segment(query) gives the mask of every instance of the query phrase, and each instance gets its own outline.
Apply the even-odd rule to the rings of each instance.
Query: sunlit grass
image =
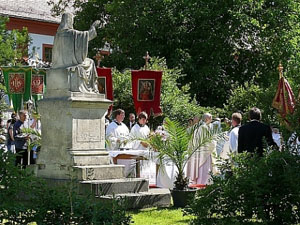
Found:
[[[146,209],[129,212],[132,216],[134,223],[134,224],[141,225],[181,225],[188,224],[190,220],[193,217],[189,216],[183,216],[183,213],[181,209],[173,208],[149,208],[151,209]]]

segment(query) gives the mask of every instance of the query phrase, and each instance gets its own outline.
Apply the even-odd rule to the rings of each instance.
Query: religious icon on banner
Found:
[[[43,94],[44,90],[44,76],[42,75],[32,74],[32,78],[31,87],[32,94]]]
[[[98,89],[100,94],[105,94],[106,97],[106,77],[98,77]]]
[[[154,79],[138,79],[138,101],[153,101],[154,99],[155,81]]]
[[[25,73],[9,73],[8,80],[9,86],[9,90],[10,94],[24,94],[25,90]]]

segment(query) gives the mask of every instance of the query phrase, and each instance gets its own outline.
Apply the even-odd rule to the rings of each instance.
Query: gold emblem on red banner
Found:
[[[9,80],[8,78],[9,84],[9,92],[12,94],[24,94],[25,90],[25,73],[9,73]]]
[[[32,94],[43,94],[44,88],[44,76],[42,75],[33,74],[32,76],[32,80],[31,85]]]

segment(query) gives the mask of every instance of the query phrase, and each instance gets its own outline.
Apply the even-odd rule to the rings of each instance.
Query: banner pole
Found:
[[[281,63],[281,62],[280,60],[278,67],[279,74],[279,78],[280,80],[283,76],[283,69],[284,69]]]
[[[144,70],[147,70],[148,68],[148,62],[151,58],[148,52],[149,51],[147,51],[145,56],[142,57],[145,59],[145,63]]]

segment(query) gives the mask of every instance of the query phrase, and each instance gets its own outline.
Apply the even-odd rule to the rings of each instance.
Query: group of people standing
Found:
[[[186,173],[189,178],[191,183],[197,185],[197,184],[204,185],[209,184],[210,180],[210,173],[217,173],[216,164],[216,157],[218,156],[226,158],[230,153],[240,153],[245,151],[253,153],[255,152],[261,157],[263,153],[263,149],[267,146],[277,146],[272,136],[272,131],[270,126],[266,125],[261,122],[261,111],[255,107],[249,111],[249,121],[241,126],[242,116],[240,113],[233,113],[231,119],[231,129],[227,132],[227,141],[214,141],[198,148],[192,156],[187,164]],[[126,126],[123,122],[125,115],[124,110],[120,109],[114,111],[113,117],[115,119],[108,125],[106,131],[107,149],[110,151],[116,151],[121,149],[140,150],[148,150],[147,145],[141,141],[136,140],[136,138],[146,138],[150,135],[150,130],[146,123],[147,123],[148,116],[145,112],[141,112],[138,116],[138,121],[135,123],[135,115],[131,113],[129,116],[129,121]],[[197,129],[193,132],[199,132],[193,136],[201,135],[201,130],[204,127],[208,129],[216,128],[221,130],[221,120],[216,120],[213,122],[211,113],[205,113],[201,119],[195,116],[194,120],[189,121],[189,126],[199,125],[199,129]],[[170,167],[169,170],[172,170],[171,175],[166,174],[160,177],[164,179],[158,179],[162,185],[172,185],[172,181],[176,173],[171,165],[166,164],[165,167]],[[122,162],[117,162],[126,166],[126,160]],[[135,140],[130,141],[130,137],[135,137]],[[159,126],[158,133],[162,128],[164,126]],[[127,159],[127,164],[131,164],[135,162],[130,163]],[[170,182],[167,181],[168,178]]]
[[[250,109],[248,117],[249,121],[241,126],[242,116],[240,113],[233,113],[231,119],[231,128],[228,132],[227,141],[221,140],[220,143],[213,141],[197,150],[191,158],[189,164],[188,162],[187,174],[192,184],[196,184],[205,185],[210,183],[210,174],[218,172],[216,165],[216,157],[224,158],[228,158],[230,154],[235,154],[245,152],[255,153],[262,157],[264,149],[268,146],[272,146],[278,149],[278,146],[275,142],[272,135],[272,130],[270,126],[266,125],[261,122],[261,111],[255,107]],[[211,125],[212,118],[210,114],[204,114],[203,120],[205,126],[214,127]],[[218,145],[222,147],[218,151]]]
[[[23,110],[20,110],[17,117],[17,113],[12,113],[11,115],[11,119],[7,120],[6,129],[3,129],[7,132],[6,139],[6,146],[7,150],[13,153],[16,153],[16,165],[21,165],[24,169],[27,165],[31,164],[35,164],[36,154],[32,151],[28,152],[28,140],[30,139],[30,135],[23,132],[22,133],[22,128],[27,128],[36,129],[37,121],[34,119],[30,119],[29,120],[27,111]],[[24,124],[27,123],[27,126]]]
[[[125,116],[125,111],[121,109],[118,109],[113,112],[113,119],[111,123],[109,123],[106,129],[106,147],[108,151],[125,150],[123,149],[132,150],[147,150],[147,144],[142,141],[137,140],[140,139],[146,138],[150,135],[150,130],[146,123],[147,123],[148,116],[146,112],[142,112],[138,114],[137,123],[135,120],[135,115],[132,113],[129,114],[129,120],[127,125],[123,123]],[[119,164],[125,165],[125,176],[131,176],[129,175],[135,176],[135,165],[136,163],[134,159],[130,160],[118,159],[117,162]]]

